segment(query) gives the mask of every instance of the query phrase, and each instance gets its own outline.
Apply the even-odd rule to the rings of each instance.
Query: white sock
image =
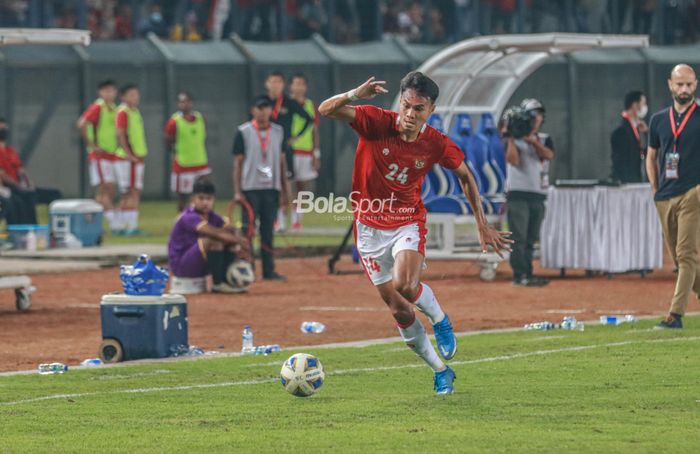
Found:
[[[282,230],[286,229],[286,219],[284,211],[284,209],[280,208],[278,210],[278,214],[277,218],[279,227]]]
[[[295,224],[300,224],[302,219],[302,213],[298,212],[296,209],[292,209],[292,223]]]
[[[440,358],[429,339],[424,327],[420,321],[416,318],[410,326],[404,328],[399,325],[399,331],[403,339],[407,345],[412,350],[428,364],[434,371],[439,372],[445,370],[446,366]]]
[[[444,319],[445,315],[438,302],[431,288],[424,283],[421,283],[421,289],[419,294],[414,303],[418,309],[428,317],[433,325],[440,322]]]
[[[122,214],[124,226],[128,230],[136,230],[138,227],[138,214],[139,214],[137,210],[124,210]]]
[[[113,230],[115,229],[115,213],[112,209],[104,211],[104,215],[105,219],[106,219],[110,229]]]
[[[116,209],[112,211],[112,220],[111,229],[114,230],[123,230],[124,228],[124,222],[123,211],[119,209]]]

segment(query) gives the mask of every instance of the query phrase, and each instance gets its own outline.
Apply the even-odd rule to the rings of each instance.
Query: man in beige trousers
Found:
[[[673,99],[673,105],[655,114],[650,121],[649,144],[646,160],[647,173],[654,192],[654,198],[668,248],[678,269],[677,281],[668,316],[658,324],[656,328],[683,328],[682,318],[686,311],[691,291],[700,296],[700,269],[697,256],[700,222],[700,111],[697,107],[695,96],[697,81],[694,70],[689,65],[679,64],[673,68],[668,83]]]

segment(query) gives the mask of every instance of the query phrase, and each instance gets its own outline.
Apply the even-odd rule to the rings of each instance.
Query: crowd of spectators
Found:
[[[447,43],[477,35],[508,33],[564,32],[649,34],[656,44],[677,44],[695,42],[700,39],[700,0],[169,0],[50,0],[38,2],[27,0],[0,0],[0,26],[11,27],[27,26],[38,27],[88,28],[96,39],[130,39],[152,32],[162,38],[177,41],[195,41],[224,38],[234,32],[248,40],[277,41],[308,38],[317,32],[333,43],[349,43],[381,39],[384,34],[398,35],[410,42],[434,44]]]

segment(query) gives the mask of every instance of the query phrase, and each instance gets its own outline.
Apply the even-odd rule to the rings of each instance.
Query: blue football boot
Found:
[[[444,319],[440,322],[433,325],[434,332],[438,347],[439,352],[445,360],[450,360],[455,356],[457,349],[457,341],[454,335],[452,326],[446,313]]]
[[[444,395],[453,394],[454,390],[453,382],[457,378],[454,372],[451,368],[447,366],[445,370],[441,372],[435,372],[434,379],[434,388],[438,396],[439,395]]]

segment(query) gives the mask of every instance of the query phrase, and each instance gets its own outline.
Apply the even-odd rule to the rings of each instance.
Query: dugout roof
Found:
[[[436,112],[442,115],[445,125],[449,125],[454,114],[463,112],[470,113],[491,112],[497,118],[519,85],[551,56],[566,54],[576,51],[600,48],[646,48],[649,44],[647,36],[549,33],[550,34],[530,34],[487,36],[465,40],[444,49],[423,63],[418,69],[436,81],[440,88],[440,95],[436,104]],[[394,108],[398,109],[398,95],[394,102]]]

